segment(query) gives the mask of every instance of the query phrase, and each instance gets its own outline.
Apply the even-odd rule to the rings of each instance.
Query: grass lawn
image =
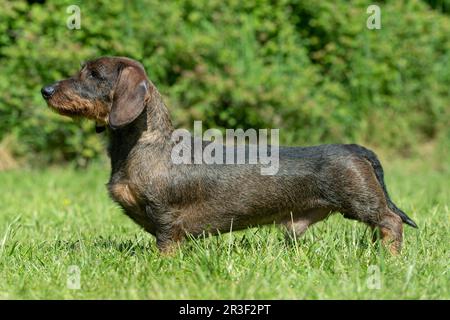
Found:
[[[426,161],[402,160],[388,161],[384,158],[387,186],[395,203],[412,217],[419,226],[418,230],[405,226],[404,249],[400,257],[391,257],[379,246],[371,244],[369,230],[363,224],[347,220],[337,214],[311,228],[297,244],[287,244],[281,231],[272,226],[186,242],[174,257],[161,257],[157,251],[154,238],[140,229],[108,198],[105,186],[109,172],[108,165],[96,165],[87,170],[76,170],[69,168],[0,172],[0,298],[27,299],[85,299],[89,298],[110,299],[223,299],[409,299],[450,299],[449,244],[449,200],[450,174],[448,168],[430,169]],[[78,269],[80,289],[70,288],[77,287]]]

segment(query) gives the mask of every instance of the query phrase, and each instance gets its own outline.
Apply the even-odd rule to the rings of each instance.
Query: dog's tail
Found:
[[[407,214],[400,209],[394,204],[390,198],[385,185],[384,178],[384,174],[383,169],[380,162],[375,153],[368,149],[359,145],[353,144],[349,144],[351,145],[346,145],[348,149],[354,152],[368,160],[371,164],[374,170],[376,177],[380,184],[384,192],[387,202],[389,209],[390,209],[401,218],[403,222],[415,228],[419,228],[416,224],[412,219],[407,216]]]

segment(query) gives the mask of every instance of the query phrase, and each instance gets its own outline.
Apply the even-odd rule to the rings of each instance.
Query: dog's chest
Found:
[[[153,220],[146,214],[146,208],[145,203],[142,198],[139,194],[138,190],[131,183],[123,182],[116,182],[118,183],[109,184],[108,186],[109,192],[114,201],[116,201],[124,210],[126,214],[138,224],[151,234],[155,234],[156,231],[156,227]]]
[[[140,209],[138,194],[131,184],[123,182],[118,183],[110,184],[108,189],[112,198],[117,202],[125,209],[133,209],[135,210]]]

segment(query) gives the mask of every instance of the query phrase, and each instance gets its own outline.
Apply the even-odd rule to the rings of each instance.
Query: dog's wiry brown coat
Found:
[[[156,237],[158,247],[164,251],[168,251],[188,234],[196,236],[206,233],[224,232],[267,224],[278,223],[284,225],[290,235],[299,236],[311,225],[326,218],[332,212],[341,212],[344,217],[361,221],[374,228],[378,228],[383,240],[394,253],[400,251],[402,240],[402,222],[415,226],[413,221],[391,201],[386,190],[381,165],[373,152],[359,145],[324,145],[312,147],[280,147],[279,172],[272,176],[260,175],[260,165],[241,164],[231,165],[182,164],[177,166],[171,162],[171,151],[176,142],[171,141],[173,128],[167,109],[156,87],[149,81],[141,64],[128,58],[104,57],[89,62],[73,77],[43,89],[43,95],[52,108],[64,115],[85,117],[109,126],[110,145],[109,150],[112,170],[108,187],[110,195],[134,221]],[[211,142],[203,142],[204,147]],[[231,150],[223,146],[224,151]]]

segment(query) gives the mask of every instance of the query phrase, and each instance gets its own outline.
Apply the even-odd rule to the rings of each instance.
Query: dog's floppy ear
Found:
[[[142,112],[145,106],[144,102],[148,87],[146,76],[144,71],[134,66],[126,66],[121,72],[115,86],[111,110],[109,116],[109,124],[113,130],[128,124],[137,118]]]

